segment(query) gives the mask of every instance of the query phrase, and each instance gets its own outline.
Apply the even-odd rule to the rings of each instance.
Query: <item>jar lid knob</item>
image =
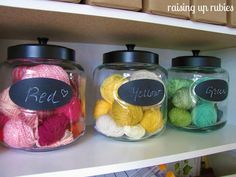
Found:
[[[47,43],[49,39],[46,37],[38,37],[37,39],[40,45],[47,45]]]
[[[129,51],[133,51],[135,47],[135,44],[126,44],[127,50]]]
[[[193,56],[199,56],[200,50],[192,50]]]

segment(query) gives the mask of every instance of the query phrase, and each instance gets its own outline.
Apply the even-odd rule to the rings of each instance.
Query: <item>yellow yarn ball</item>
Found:
[[[101,95],[103,99],[104,99],[111,104],[114,102],[114,99],[118,93],[117,94],[118,90],[118,88],[127,80],[124,77],[118,74],[114,74],[110,76],[105,79],[101,85],[100,90]]]
[[[142,121],[140,123],[143,128],[149,133],[151,133],[155,132],[159,129],[162,128],[163,124],[163,120],[161,110],[160,112],[160,108],[156,109],[152,109],[154,108],[144,111],[144,115]]]
[[[102,115],[103,115],[107,114],[110,110],[111,108],[111,104],[107,102],[106,101],[101,99],[101,100],[96,101],[96,104],[95,105],[93,114],[95,119],[96,119]]]
[[[112,117],[117,124],[121,126],[132,126],[137,124],[142,120],[143,114],[142,108],[138,106],[129,105],[129,104],[124,105],[116,101],[112,104],[112,112],[111,110]]]

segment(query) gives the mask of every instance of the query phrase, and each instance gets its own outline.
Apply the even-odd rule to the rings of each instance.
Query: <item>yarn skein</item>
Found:
[[[21,112],[20,107],[15,104],[11,99],[9,95],[9,88],[10,90],[9,86],[8,88],[2,91],[0,95],[0,111],[9,118],[17,118],[18,116]]]
[[[118,89],[122,84],[123,83],[125,82],[125,78],[122,76],[118,74],[114,74],[106,78],[103,82],[100,87],[100,91],[102,98],[108,102],[108,103],[112,104],[114,101],[114,100],[116,97],[118,90]]]
[[[192,119],[191,114],[187,111],[183,109],[178,108],[174,108],[172,109],[171,109],[169,113],[169,117],[171,124],[172,124],[179,127],[186,127],[190,125],[192,121]]]
[[[111,104],[102,99],[101,100],[97,100],[95,105],[93,114],[95,119],[96,119],[102,115],[108,114],[108,113],[111,109]]]
[[[139,123],[138,125],[132,126],[124,126],[124,131],[125,135],[129,137],[130,139],[137,140],[141,139],[145,134],[145,130]]]
[[[189,109],[195,106],[195,99],[194,101],[192,97],[191,97],[189,88],[185,87],[184,87],[180,89],[176,91],[176,92],[173,97],[172,102],[175,107],[188,110]]]
[[[53,148],[63,146],[69,144],[74,140],[73,135],[70,131],[66,130],[62,138],[58,141],[50,145],[42,146],[37,142],[37,144],[36,142],[37,147],[49,148]]]
[[[66,130],[69,124],[69,120],[66,116],[61,114],[59,115],[55,114],[47,118],[38,128],[38,134],[39,138],[38,142],[40,146],[47,146],[52,144],[58,141],[63,137]]]
[[[172,97],[176,92],[178,90],[184,87],[190,87],[193,82],[192,80],[182,79],[172,79],[174,80],[170,80],[167,85],[168,95],[170,97]]]
[[[22,111],[18,116],[20,120],[21,120],[27,125],[33,129],[33,128],[37,128],[38,124],[38,118],[37,113],[36,111],[26,110],[22,110]]]
[[[123,127],[121,127],[115,123],[115,121],[108,115],[103,115],[99,117],[96,121],[95,129],[99,132],[107,136],[114,137],[120,137],[124,135],[124,131]]]
[[[201,128],[204,127],[210,126],[216,124],[217,120],[217,112],[214,106],[214,104],[205,102],[195,107],[192,111],[191,116],[192,114],[193,124],[196,126]]]
[[[35,78],[49,78],[59,80],[64,82],[70,85],[70,81],[68,75],[65,70],[61,67],[60,66],[52,65],[40,64],[42,65],[33,66],[27,69],[23,75],[22,79]]]
[[[143,116],[143,112],[141,107],[140,106],[136,106],[128,104],[124,105],[116,101],[112,104],[112,110],[111,112],[113,120],[119,125],[122,126],[131,126],[136,125],[142,120]]]
[[[163,118],[162,114],[160,110],[160,108],[156,109],[152,108],[152,109],[145,110],[144,113],[142,121],[141,120],[140,125],[149,133],[153,133],[157,131],[163,127]]]
[[[34,135],[32,128],[25,124],[22,120],[18,120],[10,119],[5,125],[3,131],[3,139],[4,143],[5,143],[11,147],[16,148],[27,148],[31,147],[35,144],[35,140]]]

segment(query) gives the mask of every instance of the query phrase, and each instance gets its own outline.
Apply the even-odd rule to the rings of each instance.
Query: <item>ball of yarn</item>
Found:
[[[157,131],[163,127],[163,118],[162,114],[160,110],[160,108],[156,109],[151,109],[144,111],[144,113],[142,121],[141,120],[140,124],[148,133],[153,133]]]
[[[112,104],[112,112],[111,110],[112,117],[118,125],[123,126],[128,125],[126,126],[131,126],[136,125],[142,120],[143,114],[142,108],[138,106],[130,105],[128,104],[124,105],[116,101]]]
[[[168,92],[168,96],[171,97],[176,93],[176,91],[184,87],[190,87],[193,82],[192,80],[182,79],[172,79],[174,80],[170,80],[167,85]]]
[[[148,79],[156,80],[160,80],[160,78],[153,72],[152,72],[145,70],[138,70],[140,71],[136,71],[131,75],[130,79],[131,81],[133,80]]]
[[[95,119],[96,119],[102,115],[108,114],[108,113],[111,109],[111,104],[102,99],[101,100],[97,100],[95,105],[93,114]]]
[[[124,126],[124,131],[125,135],[132,139],[137,140],[142,138],[143,136],[144,138],[145,133],[145,129],[139,124],[135,126]]]
[[[20,107],[15,104],[11,99],[9,95],[9,88],[8,88],[4,90],[3,90],[0,95],[0,111],[5,115],[10,118],[17,118],[18,116],[21,112]]]
[[[4,143],[5,143],[11,147],[16,148],[27,148],[31,147],[35,144],[35,140],[33,130],[28,126],[21,120],[17,120],[11,119],[5,124],[3,131],[3,139]]]
[[[28,66],[17,66],[19,67],[15,67],[12,71],[12,79],[13,83],[18,82],[16,81],[22,80],[23,76],[28,68],[30,67]]]
[[[181,127],[186,127],[190,125],[192,121],[192,119],[191,114],[187,111],[183,109],[177,108],[173,108],[169,113],[169,117],[170,123],[176,126]]]
[[[20,114],[18,116],[19,119],[21,120],[27,125],[32,128],[36,128],[38,125],[38,119],[37,112],[35,111],[27,110],[23,109],[25,110],[22,110]]]
[[[195,126],[200,127],[205,127],[210,126],[216,124],[217,120],[217,112],[213,104],[211,103],[206,103],[208,102],[204,103],[203,103],[195,107],[192,111],[191,116],[192,114],[193,123]]]
[[[59,80],[64,82],[70,85],[70,83],[68,75],[65,70],[61,67],[60,66],[52,65],[40,64],[42,65],[33,66],[27,69],[23,75],[22,79],[34,78],[38,78],[40,77],[45,78],[49,78]]]
[[[73,135],[70,131],[66,130],[62,138],[58,141],[50,145],[44,146],[42,147],[45,148],[54,148],[62,146],[69,144],[74,141]],[[40,147],[42,146],[38,143],[35,144],[39,147]]]
[[[66,130],[69,124],[69,120],[66,116],[61,114],[59,115],[56,114],[49,117],[39,126],[38,131],[38,135],[39,139],[38,142],[40,146],[47,146],[52,144],[58,141],[63,137]]]
[[[70,101],[70,102],[63,106],[56,109],[55,112],[57,114],[63,114],[70,119],[73,123],[78,121],[81,116],[82,112],[81,104],[79,99],[75,96],[73,96]]]
[[[176,92],[173,97],[172,102],[175,107],[185,109],[187,110],[193,107],[194,107],[196,101],[195,101],[193,97],[191,97],[189,88],[185,87],[183,88],[182,88],[177,91]]]
[[[107,101],[107,102],[111,104],[113,103],[115,98],[117,94],[118,89],[122,84],[123,82],[124,84],[125,80],[121,75],[117,74],[114,74],[110,76],[105,79],[101,85],[100,90],[101,95],[103,99]]]
[[[96,121],[95,129],[99,132],[107,136],[114,137],[120,137],[124,135],[124,131],[123,127],[118,126],[114,121],[109,115],[103,115],[99,117]]]

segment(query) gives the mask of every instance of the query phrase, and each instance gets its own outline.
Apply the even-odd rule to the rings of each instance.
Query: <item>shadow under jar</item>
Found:
[[[222,127],[226,124],[227,112],[227,107],[228,87],[229,77],[228,73],[225,69],[221,68],[221,59],[211,56],[199,56],[200,51],[194,50],[193,52],[193,56],[182,56],[172,59],[172,67],[168,71],[168,122],[174,127],[179,128],[183,130],[196,131],[208,131],[217,129]]]
[[[0,65],[0,118],[0,140],[5,146],[13,148],[31,151],[45,151],[58,149],[72,143],[85,133],[85,104],[84,97],[85,79],[83,69],[73,62],[64,62],[68,60],[75,61],[75,54],[74,50],[65,47],[47,44],[48,38],[38,38],[40,44],[24,44],[8,47],[8,60],[4,62]]]
[[[94,72],[94,82],[96,90],[96,102],[94,108],[95,129],[100,133],[106,136],[117,140],[130,141],[137,141],[142,140],[151,136],[161,134],[165,129],[167,117],[166,87],[165,87],[167,78],[166,75],[166,71],[158,63],[159,58],[158,54],[146,51],[134,50],[135,45],[127,44],[127,50],[115,51],[103,54],[103,64],[97,67]]]

